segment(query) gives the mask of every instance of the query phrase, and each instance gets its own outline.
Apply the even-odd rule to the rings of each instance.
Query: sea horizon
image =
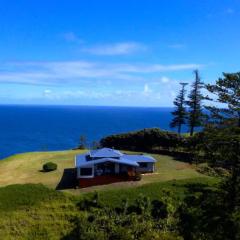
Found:
[[[94,141],[98,141],[102,138],[112,134],[116,134],[148,128],[158,127],[164,130],[169,130],[176,131],[168,126],[172,117],[171,115],[172,107],[150,107],[116,106],[97,106],[75,105],[31,105],[17,104],[5,105],[1,104],[0,107],[0,159],[19,153],[39,151],[46,151],[65,150],[72,149],[78,146],[80,135],[86,136],[89,148]]]
[[[0,103],[0,107],[3,106],[34,106],[51,107],[55,107],[55,106],[59,107],[63,106],[64,107],[68,106],[71,107],[71,106],[76,107],[109,107],[126,108],[174,108],[174,106],[141,106],[135,105],[137,106],[117,105],[92,105],[82,104],[84,105],[78,104],[40,104],[32,103],[34,104],[28,103]]]

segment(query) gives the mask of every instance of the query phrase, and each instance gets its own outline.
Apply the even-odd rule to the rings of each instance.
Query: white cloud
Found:
[[[136,52],[145,50],[146,48],[145,46],[139,43],[133,42],[122,42],[118,43],[108,44],[94,46],[90,47],[83,48],[82,51],[92,54],[97,55],[124,55],[131,54]]]
[[[144,87],[143,94],[147,96],[152,92],[152,91],[147,83],[146,85],[145,83]]]
[[[160,94],[158,91],[154,91],[150,88],[148,84],[145,84],[143,90],[144,91],[130,90],[114,90],[107,92],[102,92],[98,90],[66,90],[62,91],[60,90],[48,92],[50,93],[44,96],[45,99],[51,101],[51,103],[64,102],[68,102],[69,100],[75,102],[75,103],[81,101],[90,102],[88,101],[94,100],[102,102],[102,101],[106,101],[111,104],[112,103],[119,101],[119,99],[123,101],[123,102],[134,103],[134,105],[138,105],[138,100],[143,101],[145,105],[147,103],[146,100],[149,102],[157,100],[162,99]],[[164,97],[165,97],[163,93],[162,95]]]
[[[163,83],[167,83],[171,80],[167,77],[163,76],[161,79],[161,82]]]
[[[52,93],[52,90],[47,89],[45,90],[44,90],[43,94],[46,95],[48,95]]]
[[[29,62],[9,63],[1,64],[0,77],[0,83],[15,83],[22,84],[45,85],[60,85],[89,83],[89,79],[94,82],[99,81],[109,84],[109,81],[142,81],[153,74],[159,74],[163,72],[168,72],[190,70],[200,68],[204,65],[196,64],[174,64],[170,65],[152,64],[129,64],[107,63],[101,63],[85,61],[69,61],[65,62]],[[169,80],[164,76],[161,80],[162,82],[166,82]]]

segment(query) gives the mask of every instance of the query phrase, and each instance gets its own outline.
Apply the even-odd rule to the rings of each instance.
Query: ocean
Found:
[[[4,158],[13,154],[34,151],[43,151],[71,149],[75,147],[79,144],[79,139],[81,135],[86,136],[89,145],[94,141],[98,141],[103,137],[109,135],[147,128],[158,127],[165,130],[169,130],[169,124],[172,118],[171,114],[172,108],[113,107],[74,106],[32,106],[10,105],[2,105],[0,108],[0,159]]]

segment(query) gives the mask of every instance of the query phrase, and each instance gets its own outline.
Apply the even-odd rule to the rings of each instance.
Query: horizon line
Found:
[[[59,107],[63,106],[76,107],[111,107],[134,108],[174,108],[174,106],[135,106],[117,105],[88,105],[82,104],[84,105],[78,104],[44,104],[32,103],[34,104],[29,103],[25,104],[26,103],[0,103],[0,106],[32,106],[55,107],[59,106]]]

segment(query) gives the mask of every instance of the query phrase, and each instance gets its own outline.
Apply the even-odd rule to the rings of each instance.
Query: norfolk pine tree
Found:
[[[179,134],[181,133],[181,129],[182,125],[186,123],[187,114],[185,106],[185,97],[186,93],[185,86],[188,84],[186,83],[180,83],[182,87],[180,91],[178,96],[175,98],[174,103],[176,110],[172,112],[172,114],[174,117],[171,123],[170,122],[170,127],[174,128],[176,127],[178,128],[178,132]]]
[[[195,70],[194,72],[195,76],[195,80],[192,85],[192,89],[188,97],[190,99],[187,101],[188,109],[189,107],[188,118],[188,124],[191,136],[193,135],[195,127],[198,127],[202,125],[203,117],[202,108],[201,103],[204,98],[202,94],[201,95],[201,90],[204,86],[204,85],[200,78],[198,70]]]
[[[238,73],[223,73],[223,78],[219,78],[216,82],[216,84],[210,84],[206,85],[207,90],[211,93],[217,96],[217,102],[222,103],[220,104],[225,104],[226,107],[220,108],[221,107],[209,106],[205,107],[210,111],[212,116],[211,117],[213,120],[214,118],[217,123],[224,123],[226,119],[227,120],[233,120],[235,121],[237,126],[240,127],[240,72],[236,72]],[[207,99],[213,101],[213,99],[209,98]]]

